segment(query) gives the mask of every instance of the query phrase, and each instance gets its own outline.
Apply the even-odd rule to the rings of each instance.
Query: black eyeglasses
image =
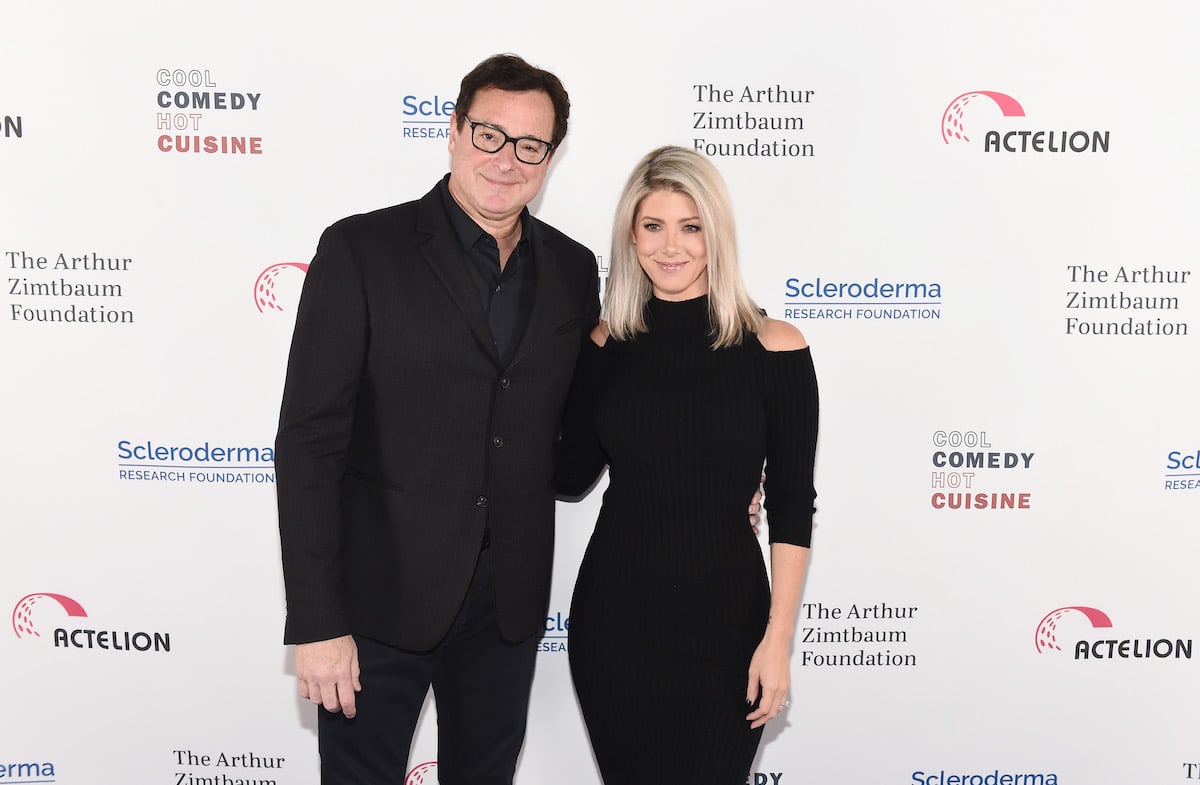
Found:
[[[513,138],[495,126],[487,123],[471,121],[469,117],[463,116],[471,127],[471,137],[473,145],[481,151],[492,154],[499,152],[508,142],[513,144],[517,160],[527,164],[536,165],[542,163],[553,149],[552,143],[532,137]]]

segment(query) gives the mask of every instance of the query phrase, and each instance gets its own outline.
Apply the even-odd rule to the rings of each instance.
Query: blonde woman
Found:
[[[597,762],[606,785],[642,785],[648,782],[744,785],[764,726],[789,705],[789,655],[810,542],[817,419],[817,384],[809,350],[801,333],[790,324],[765,318],[746,292],[739,268],[732,209],[724,182],[709,159],[684,148],[663,146],[637,164],[620,198],[614,223],[610,272],[602,321],[584,345],[565,418],[557,486],[565,498],[585,493],[608,464],[609,486],[574,589],[569,640],[572,675]],[[772,580],[769,584],[758,541],[744,522],[745,501],[756,489],[765,463]]]

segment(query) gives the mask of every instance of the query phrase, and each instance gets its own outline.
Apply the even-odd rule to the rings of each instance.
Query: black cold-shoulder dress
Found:
[[[744,785],[762,734],[749,728],[745,698],[749,662],[765,630],[770,598],[766,569],[746,512],[766,461],[769,541],[809,546],[814,497],[813,470],[817,428],[817,386],[809,349],[770,353],[750,334],[737,347],[711,350],[707,296],[677,303],[652,299],[647,307],[649,332],[633,340],[584,345],[566,414],[557,482],[560,495],[583,494],[608,463],[609,483],[599,517],[580,568],[570,612],[569,649],[571,672],[596,759],[606,785]]]

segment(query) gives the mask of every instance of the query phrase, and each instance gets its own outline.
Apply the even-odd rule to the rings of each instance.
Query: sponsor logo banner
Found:
[[[801,603],[800,617],[801,623],[795,643],[795,655],[801,667],[905,668],[917,666],[917,660],[909,628],[919,612],[918,606],[880,602],[870,605],[849,604],[844,606],[815,602]]]
[[[1065,651],[1061,640],[1067,637],[1066,644],[1076,661],[1099,661],[1132,660],[1137,661],[1188,660],[1192,659],[1193,639],[1174,636],[1151,635],[1132,638],[1119,638],[1109,630],[1113,630],[1113,622],[1105,612],[1090,606],[1065,606],[1050,611],[1040,620],[1035,633],[1035,647],[1038,654],[1051,654]],[[1082,625],[1085,620],[1089,626]]]
[[[281,275],[286,283],[294,283],[308,272],[310,265],[306,263],[294,262],[280,262],[269,265],[258,274],[254,283],[253,297],[255,306],[260,313],[277,312],[283,312],[287,310],[280,303],[279,287]],[[295,302],[297,298],[289,296],[288,301]]]
[[[410,94],[403,97],[401,103],[402,107],[401,138],[414,140],[433,139],[449,140],[450,118],[455,109],[455,100],[443,94],[426,94],[420,95]]]
[[[537,646],[539,652],[568,653],[568,635],[570,618],[560,610],[553,613],[546,618],[545,631]]]
[[[1168,453],[1166,463],[1165,490],[1200,490],[1200,449],[1193,450],[1174,450]]]
[[[1191,270],[1152,264],[1139,267],[1126,265],[1104,266],[1088,264],[1072,264],[1066,266],[1065,334],[1072,337],[1095,336],[1119,336],[1145,338],[1189,336],[1190,321],[1180,318],[1179,312],[1186,307],[1188,290],[1194,283]]]
[[[876,277],[849,280],[817,276],[813,277],[789,277],[784,284],[784,318],[798,320],[846,320],[888,322],[919,320],[940,320],[943,292],[940,282],[897,279],[883,279]]]
[[[20,115],[6,115],[0,115],[0,139],[10,140],[23,138],[23,117]]]
[[[177,785],[274,785],[279,774],[285,767],[285,757],[241,750],[233,751],[199,752],[193,749],[171,749],[173,769],[171,782]]]
[[[953,98],[942,113],[941,136],[945,145],[966,147],[992,153],[1108,153],[1110,146],[1110,132],[1095,130],[1065,130],[1060,127],[1051,129],[1039,128],[1025,129],[1017,127],[1012,118],[1023,118],[1027,115],[1021,103],[1008,94],[995,91],[970,91]],[[997,111],[1003,120],[997,124]]]
[[[118,479],[139,482],[213,484],[220,485],[275,484],[274,446],[212,442],[208,440],[181,444],[144,439],[124,439],[117,442]]]
[[[54,648],[90,650],[94,651],[150,653],[171,653],[171,637],[169,632],[136,630],[98,629],[79,602],[63,594],[44,592],[26,594],[17,601],[12,612],[12,628],[17,638],[27,640],[39,639],[52,641]],[[63,624],[61,618],[64,614],[69,619],[88,619],[75,624]]]
[[[212,68],[159,68],[155,73],[155,110],[158,150],[164,153],[237,156],[242,155],[262,155],[264,151],[262,135],[244,133],[247,121],[261,109],[262,93],[245,89],[245,85],[237,85],[231,90],[215,80]]]
[[[404,785],[436,785],[438,780],[436,774],[437,761],[430,761],[421,763],[411,769],[406,776],[404,781]]]
[[[980,773],[967,773],[959,771],[948,771],[943,769],[936,771],[913,771],[911,779],[912,785],[1058,785],[1058,775],[1053,772],[1004,772],[999,769]]]
[[[815,156],[814,144],[806,137],[806,119],[813,104],[816,91],[773,82],[726,84],[704,82],[691,84],[688,90],[692,105],[688,126],[693,133],[692,149],[713,158],[803,159]]]
[[[994,449],[986,430],[937,430],[932,435],[933,446],[930,502],[933,509],[968,511],[991,510],[1029,510],[1032,506],[1032,493],[1018,487],[1032,467],[1036,452],[1022,448]]]
[[[96,251],[62,251],[43,254],[25,249],[0,251],[8,274],[5,285],[9,299],[6,310],[10,322],[31,323],[55,323],[72,327],[85,327],[132,324],[135,320],[135,311],[123,302],[127,298],[131,272],[135,266],[135,259],[118,255],[104,255]]]

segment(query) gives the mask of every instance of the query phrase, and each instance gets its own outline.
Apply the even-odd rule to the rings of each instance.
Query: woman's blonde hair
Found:
[[[646,197],[661,190],[689,196],[696,205],[706,246],[710,322],[713,329],[713,348],[718,349],[740,344],[745,332],[758,332],[763,320],[762,313],[747,293],[738,262],[735,225],[731,201],[724,181],[714,165],[704,156],[680,146],[664,146],[650,152],[635,167],[619,199],[613,225],[610,267],[604,302],[605,317],[612,335],[619,340],[627,340],[647,331],[644,310],[652,295],[651,282],[639,264],[633,240],[634,225],[639,208]]]

